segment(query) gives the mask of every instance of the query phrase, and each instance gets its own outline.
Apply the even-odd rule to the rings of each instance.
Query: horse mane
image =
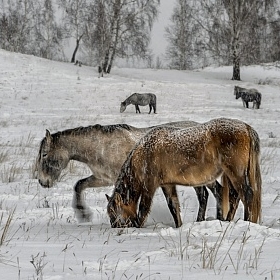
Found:
[[[71,129],[69,129],[62,131],[57,132],[53,134],[52,135],[53,138],[56,138],[63,135],[81,135],[93,132],[94,131],[100,131],[104,133],[112,133],[116,131],[117,130],[122,129],[130,131],[134,129],[134,127],[126,124],[122,124],[106,125],[105,126],[98,124],[94,125],[93,125],[85,127],[82,126]]]

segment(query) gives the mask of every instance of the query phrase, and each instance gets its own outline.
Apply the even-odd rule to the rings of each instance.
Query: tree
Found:
[[[63,51],[61,49],[62,33],[61,29],[58,25],[54,13],[55,13],[53,7],[52,0],[43,0],[43,3],[38,2],[37,4],[36,15],[37,13],[35,28],[35,35],[36,49],[35,51],[38,56],[49,59],[58,59],[59,55],[58,54]]]
[[[64,30],[65,30],[68,37],[72,37],[75,39],[76,45],[71,58],[71,63],[74,63],[76,60],[76,55],[80,45],[80,42],[83,37],[85,33],[86,24],[89,4],[88,5],[87,0],[74,0],[70,1],[66,0],[58,0],[59,6],[59,7],[63,9],[63,14],[62,21],[64,25]]]
[[[61,31],[57,24],[51,0],[42,0],[38,1],[34,0],[14,0],[7,2],[5,8],[4,6],[0,13],[0,46],[9,51],[25,53],[52,59],[59,59],[62,52],[61,47]]]
[[[25,53],[29,53],[32,45],[32,31],[33,21],[32,23],[33,15],[33,0],[27,0],[21,1],[17,0],[12,2],[8,1],[7,5],[2,7],[0,11],[0,47],[9,51]]]
[[[124,0],[114,0],[110,1],[110,5],[107,10],[108,12],[109,34],[111,35],[107,37],[108,40],[106,46],[107,47],[105,55],[103,68],[105,73],[110,73],[115,57],[128,57],[135,56],[141,58],[147,58],[148,48],[150,37],[150,33],[153,23],[157,16],[159,5],[159,0],[130,0],[132,1]]]
[[[272,25],[268,26],[269,18],[271,18],[271,13],[269,8],[275,4],[276,0],[203,0],[195,1],[177,0],[177,6],[182,7],[183,2],[188,11],[187,16],[181,15],[178,8],[174,10],[173,19],[173,25],[167,29],[167,34],[169,41],[169,56],[181,60],[179,52],[187,51],[188,58],[184,60],[189,60],[188,67],[195,61],[199,64],[199,60],[193,55],[196,53],[200,56],[207,57],[206,62],[226,65],[233,64],[233,71],[232,80],[240,80],[240,63],[252,63],[259,62],[261,58],[266,56],[263,50],[268,46],[268,42],[265,43],[264,39],[268,33],[272,34]],[[179,31],[181,26],[180,22],[184,22],[185,33],[183,37]],[[184,48],[180,48],[182,37],[184,42],[190,42]],[[270,47],[272,50],[272,45],[270,42]],[[196,49],[197,52],[191,51]]]
[[[165,32],[168,43],[168,46],[166,51],[166,55],[170,62],[169,66],[176,69],[180,70],[184,70],[189,69],[193,67],[194,60],[200,56],[202,52],[196,47],[201,39],[198,35],[197,31],[199,27],[197,22],[194,21],[191,15],[194,11],[194,2],[187,0],[178,0],[175,5],[171,19],[171,24],[165,28]]]

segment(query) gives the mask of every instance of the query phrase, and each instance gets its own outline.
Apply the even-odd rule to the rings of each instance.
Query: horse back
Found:
[[[169,127],[157,128],[148,133],[139,143],[132,153],[131,168],[135,172],[134,177],[137,177],[139,181],[144,181],[147,186],[152,186],[173,183],[192,186],[197,186],[214,181],[217,177],[221,175],[223,169],[232,166],[239,166],[245,162],[248,163],[248,153],[245,152],[250,148],[249,134],[245,123],[235,120],[221,119],[217,119],[204,124],[194,126],[190,128],[178,129]]]

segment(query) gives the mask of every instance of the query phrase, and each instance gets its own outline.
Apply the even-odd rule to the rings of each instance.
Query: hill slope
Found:
[[[113,69],[112,75],[99,79],[95,70],[88,67],[77,67],[71,64],[55,62],[0,50],[0,93],[0,125],[1,129],[0,146],[0,235],[2,239],[0,246],[0,269],[3,279],[49,279],[197,279],[202,276],[211,279],[278,279],[280,275],[280,259],[279,254],[280,238],[280,163],[279,159],[280,147],[279,107],[280,103],[280,69],[272,66],[250,66],[241,69],[242,82],[231,81],[231,67],[209,68],[199,71],[183,71],[136,69]],[[215,220],[195,223],[198,205],[193,188],[178,186],[183,224],[181,229],[175,229],[164,199],[160,191],[157,192],[149,219],[143,229],[129,229],[122,231],[111,229],[107,215],[105,193],[110,194],[114,186],[88,190],[86,200],[93,213],[93,221],[89,224],[78,224],[71,205],[74,184],[79,179],[90,175],[88,168],[80,163],[71,163],[58,183],[51,189],[43,189],[33,177],[34,163],[38,152],[39,144],[47,129],[53,132],[75,127],[97,124],[127,123],[138,126],[148,126],[170,121],[191,120],[202,122],[221,116],[235,118],[248,122],[257,130],[261,139],[261,162],[263,181],[263,220],[261,225],[252,224],[242,221],[243,213],[241,204],[233,223],[220,222]],[[135,114],[134,106],[129,106],[123,114],[119,113],[119,103],[134,92],[154,92],[158,97],[158,114],[147,114],[149,108],[141,107],[142,114]],[[261,110],[244,109],[241,100],[235,100],[233,93],[234,85],[257,88],[263,95]],[[215,200],[210,196],[207,215],[211,219],[215,214]]]

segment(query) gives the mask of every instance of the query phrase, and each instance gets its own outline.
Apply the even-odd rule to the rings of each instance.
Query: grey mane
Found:
[[[90,133],[94,131],[100,131],[104,133],[112,133],[119,129],[124,129],[128,131],[135,129],[135,127],[125,124],[121,124],[107,125],[103,126],[99,124],[95,124],[97,125],[93,125],[85,127],[81,126],[76,128],[64,130],[65,131],[61,131],[51,134],[52,138],[55,143],[61,136],[78,135],[84,135]],[[46,139],[44,136],[40,144],[39,153],[40,155],[44,142],[45,144]]]
[[[60,136],[75,135],[82,135],[93,132],[94,130],[96,131],[100,131],[104,133],[112,133],[116,131],[116,130],[123,129],[130,131],[133,129],[134,129],[134,127],[126,124],[121,124],[107,125],[103,126],[99,124],[95,124],[97,125],[93,125],[85,127],[81,126],[76,128],[64,130],[65,131],[60,131],[53,134],[52,135],[52,136],[54,139],[60,137]]]

